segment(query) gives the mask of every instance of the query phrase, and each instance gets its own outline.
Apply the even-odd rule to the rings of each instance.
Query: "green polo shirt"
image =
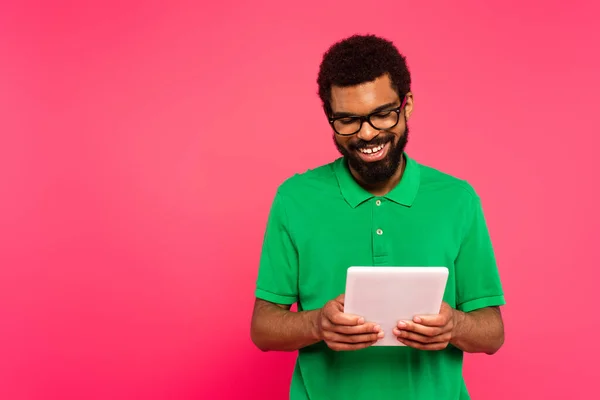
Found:
[[[468,183],[417,162],[405,154],[407,161],[405,171],[399,184],[385,196],[373,196],[355,182],[342,157],[331,163],[289,178],[279,187],[273,202],[266,228],[255,293],[258,298],[281,304],[297,303],[299,311],[317,309],[344,292],[347,268],[351,266],[446,266],[450,271],[443,301],[462,311],[469,312],[483,307],[504,305],[505,300],[492,246],[479,197]],[[405,347],[388,347],[378,346],[356,351],[344,352],[331,351],[323,341],[299,350],[290,390],[290,399],[334,400],[389,399],[393,398],[431,400],[470,399],[462,374],[463,352],[451,345],[441,351],[423,351]]]

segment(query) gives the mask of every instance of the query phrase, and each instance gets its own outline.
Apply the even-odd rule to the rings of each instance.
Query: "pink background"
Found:
[[[590,399],[599,394],[597,286],[600,278],[597,156],[600,110],[598,8],[593,1],[512,1],[422,2],[306,1],[289,6],[287,2],[128,2],[113,1],[100,6],[75,2],[1,4],[0,16],[0,399],[285,399],[295,354],[261,353],[250,343],[249,325],[258,260],[266,216],[277,185],[288,176],[338,157],[319,105],[315,80],[321,55],[332,42],[353,33],[377,33],[392,39],[407,56],[414,80],[415,110],[411,123],[410,154],[422,162],[471,181],[483,198],[506,292],[506,345],[496,356],[468,355],[464,372],[474,399]]]

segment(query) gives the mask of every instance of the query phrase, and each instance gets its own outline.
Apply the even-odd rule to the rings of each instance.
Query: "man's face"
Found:
[[[390,179],[396,172],[400,164],[401,157],[408,140],[408,128],[406,124],[406,119],[412,111],[412,93],[406,95],[406,104],[400,112],[398,123],[394,127],[384,130],[378,130],[365,121],[359,132],[351,136],[340,136],[334,132],[334,141],[339,151],[347,160],[350,167],[360,178],[366,184],[374,184],[383,183]],[[386,112],[402,105],[402,100],[392,87],[390,79],[386,74],[373,81],[350,87],[339,87],[333,86],[331,90],[331,108],[333,117],[347,114],[359,116],[366,115],[376,111]]]

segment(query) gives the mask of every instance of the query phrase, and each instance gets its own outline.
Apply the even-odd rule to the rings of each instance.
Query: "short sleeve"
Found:
[[[466,216],[466,231],[457,257],[455,261],[455,266],[457,297],[457,309],[466,312],[486,307],[505,305],[505,299],[494,252],[480,199],[477,195],[473,194],[471,206]]]
[[[285,206],[285,197],[278,192],[273,201],[266,226],[260,259],[258,275],[255,293],[256,297],[273,303],[291,305],[298,301],[298,259],[297,250],[294,243]]]

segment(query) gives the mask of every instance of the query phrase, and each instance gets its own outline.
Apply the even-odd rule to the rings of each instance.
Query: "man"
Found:
[[[411,79],[405,60],[390,41],[370,35],[350,37],[332,46],[324,56],[318,76],[319,95],[341,157],[331,163],[289,178],[278,188],[269,217],[261,257],[251,329],[252,341],[263,351],[299,351],[290,391],[290,399],[470,399],[462,374],[463,352],[495,353],[504,342],[503,322],[499,308],[505,301],[492,247],[479,197],[468,183],[416,162],[405,152],[409,131],[407,123],[414,109]],[[447,266],[450,272],[440,314],[419,316],[410,321],[399,321],[393,332],[385,332],[361,316],[348,315],[343,312],[346,269],[352,265],[392,266]],[[371,346],[384,335],[393,335],[406,346]],[[289,310],[297,302],[298,313]]]

